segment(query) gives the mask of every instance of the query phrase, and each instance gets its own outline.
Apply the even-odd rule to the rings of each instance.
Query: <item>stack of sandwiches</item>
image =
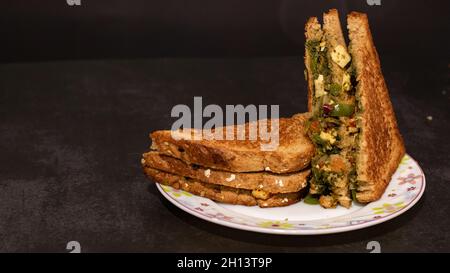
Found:
[[[252,123],[245,124],[245,140],[238,140],[236,136],[233,140],[193,140],[194,129],[184,133],[186,137],[174,138],[172,131],[156,131],[151,134],[152,145],[149,152],[144,153],[141,161],[145,174],[154,181],[223,203],[265,207],[276,207],[289,205],[299,201],[306,192],[310,161],[314,153],[314,147],[306,134],[305,124],[309,117],[309,114],[299,114],[289,118],[283,118],[277,119],[279,130],[279,142],[277,148],[270,151],[263,151],[261,147],[262,141],[260,137],[255,140],[250,140],[248,133]],[[233,133],[237,135],[237,126],[232,126]],[[230,127],[222,127],[214,129],[225,131]],[[272,120],[266,120],[266,125],[270,127]],[[258,127],[261,121],[254,121]]]
[[[152,145],[150,151],[144,154],[141,161],[145,174],[154,181],[180,189],[224,203],[265,207],[287,206],[296,202],[307,192],[325,208],[333,208],[339,205],[348,208],[353,202],[368,203],[379,199],[385,190],[405,151],[382,72],[378,55],[373,42],[366,14],[352,12],[347,17],[347,25],[350,43],[347,48],[337,10],[331,10],[323,15],[323,24],[315,17],[310,18],[305,27],[305,62],[308,85],[308,113],[278,119],[279,127],[279,146],[274,151],[261,151],[260,141],[248,140],[192,140],[193,129],[183,138],[174,140],[172,131],[157,131],[151,134]],[[215,130],[228,130],[224,127]],[[231,129],[236,133],[236,126]]]

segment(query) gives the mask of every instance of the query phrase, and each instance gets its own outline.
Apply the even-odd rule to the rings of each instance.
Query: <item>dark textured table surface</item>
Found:
[[[384,252],[411,251],[450,252],[450,155],[450,103],[449,68],[446,60],[436,60],[431,64],[416,65],[397,56],[382,56],[383,68],[408,153],[416,159],[426,174],[427,186],[424,196],[413,208],[399,217],[380,225],[353,232],[331,235],[306,237],[265,235],[235,230],[208,223],[187,214],[166,201],[143,175],[140,166],[140,156],[149,146],[148,132],[169,127],[174,120],[170,116],[170,109],[177,104],[193,105],[193,95],[203,96],[204,104],[279,104],[282,117],[306,111],[306,86],[303,76],[303,66],[301,57],[237,59],[169,59],[72,61],[0,64],[0,251],[44,251],[65,252],[66,243],[73,240],[81,242],[82,251],[91,252],[107,251],[144,252],[228,252],[232,251],[281,252],[366,252],[367,241],[378,240]]]

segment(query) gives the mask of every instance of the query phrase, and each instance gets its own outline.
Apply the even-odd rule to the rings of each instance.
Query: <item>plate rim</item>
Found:
[[[305,230],[273,229],[262,227],[248,226],[207,217],[190,208],[183,205],[163,190],[162,186],[158,183],[155,184],[160,193],[168,200],[177,207],[189,214],[209,222],[235,229],[266,234],[285,235],[298,235],[302,236],[307,235],[317,235],[341,233],[365,228],[383,223],[399,216],[414,206],[422,197],[426,186],[426,179],[425,174],[419,164],[413,157],[406,153],[405,153],[417,166],[422,176],[422,185],[420,191],[408,205],[382,218],[373,221],[347,226],[318,229]]]

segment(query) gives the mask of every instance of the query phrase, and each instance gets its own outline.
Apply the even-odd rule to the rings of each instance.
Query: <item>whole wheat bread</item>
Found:
[[[143,168],[154,168],[166,172],[198,180],[202,182],[221,185],[233,188],[252,190],[258,189],[271,193],[286,193],[299,191],[307,186],[307,178],[310,173],[310,170],[286,174],[275,174],[267,171],[261,172],[239,173],[230,172],[206,168],[196,165],[188,164],[178,159],[158,153],[159,152],[151,151],[143,155],[142,164]]]
[[[313,72],[311,68],[311,58],[309,50],[307,48],[305,42],[305,57],[304,57],[306,72],[308,88],[308,112],[312,112],[313,103],[314,77]],[[305,35],[306,41],[311,41],[315,40],[320,41],[324,35],[322,29],[322,27],[317,18],[318,17],[312,17],[308,19],[308,20],[305,26]]]
[[[357,175],[358,185],[356,197],[359,202],[370,202],[380,198],[391,179],[405,153],[405,149],[402,138],[398,129],[395,114],[389,97],[389,93],[382,73],[379,58],[373,42],[368,20],[366,14],[353,12],[347,16],[347,21],[350,41],[349,50],[353,60],[353,64],[356,69],[358,85],[356,91],[356,95],[359,99],[360,106],[363,110],[360,116],[360,125],[362,129],[359,138],[359,152],[357,158]]]
[[[170,186],[176,189],[181,189],[188,192],[220,202],[224,203],[249,206],[253,206],[257,205],[263,208],[286,206],[298,202],[301,197],[301,192],[273,194],[268,199],[259,199],[252,195],[252,190],[239,189],[213,184],[206,183],[196,180],[150,168],[144,168],[145,174],[151,179],[161,184]]]
[[[152,140],[151,149],[159,152],[163,154],[177,158],[189,164],[195,164],[210,168],[234,172],[255,172],[267,170],[276,173],[286,173],[299,171],[307,167],[314,152],[314,147],[305,132],[304,126],[309,114],[305,113],[296,115],[291,118],[279,118],[279,145],[276,150],[270,151],[261,151],[261,141],[257,141],[249,140],[248,134],[249,123],[245,123],[246,133],[245,140],[195,140],[183,138],[177,140],[172,137],[171,131],[167,130],[153,132],[150,136]],[[236,135],[237,130],[235,125],[232,129]],[[226,130],[227,127],[222,127],[215,130]],[[193,130],[187,134],[193,135]]]
[[[326,38],[327,46],[329,49],[327,52],[328,58],[331,59],[331,55],[332,49],[338,46],[347,47],[344,38],[339,18],[338,12],[336,9],[332,9],[327,12],[323,14],[323,28],[324,34]],[[341,82],[343,76],[344,70],[339,67],[335,62],[329,62],[330,69],[333,82]]]

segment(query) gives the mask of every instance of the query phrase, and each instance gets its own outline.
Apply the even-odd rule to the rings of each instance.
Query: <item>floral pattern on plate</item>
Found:
[[[163,185],[156,185],[161,193],[171,202],[183,210],[202,219],[233,228],[257,232],[278,234],[305,235],[335,233],[358,229],[378,224],[391,219],[401,214],[413,206],[421,197],[425,188],[425,176],[419,165],[409,155],[405,155],[400,164],[385,192],[379,200],[363,206],[357,207],[347,213],[334,217],[329,216],[326,209],[316,207],[315,217],[310,219],[294,220],[288,218],[272,219],[277,217],[271,209],[256,208],[250,212],[240,206],[234,206],[232,210],[214,201]],[[308,210],[310,207],[301,200],[301,204],[290,205]],[[288,211],[288,207],[278,208],[278,212],[283,209]]]

